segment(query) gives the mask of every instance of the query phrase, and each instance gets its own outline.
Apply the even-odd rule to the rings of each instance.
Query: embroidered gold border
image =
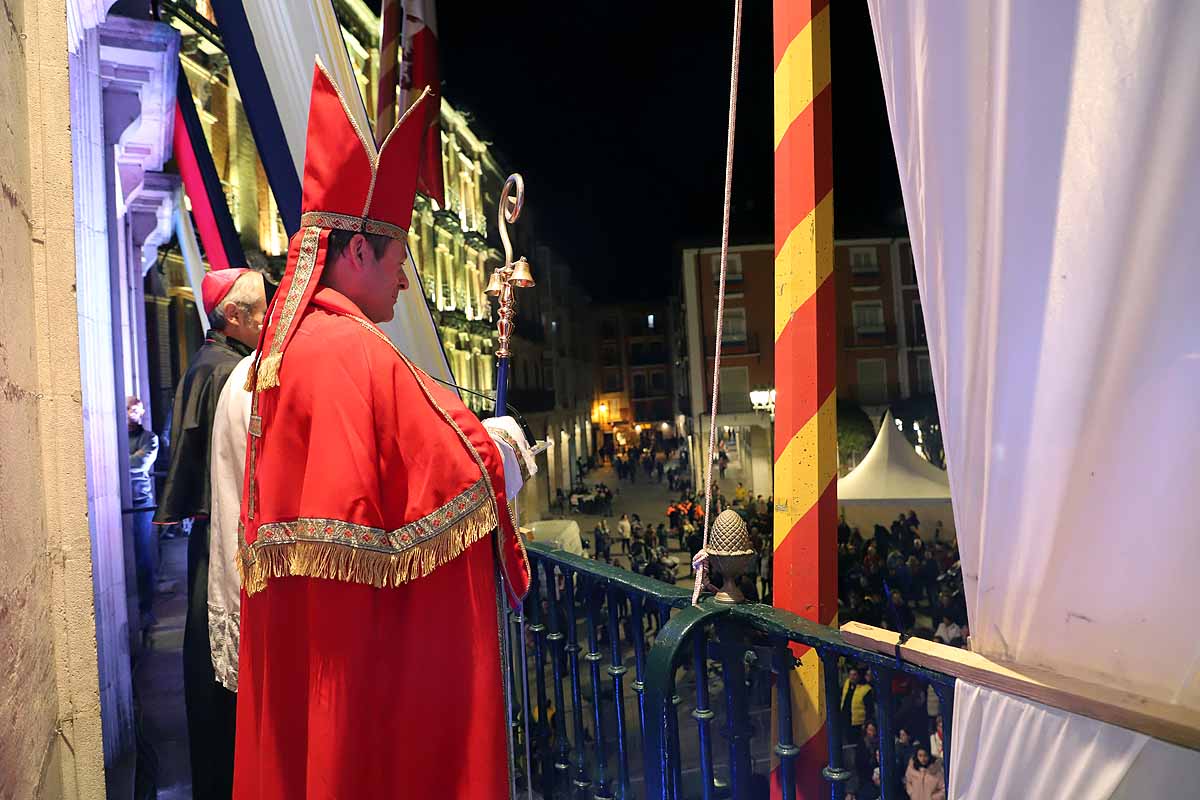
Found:
[[[407,232],[399,226],[378,220],[331,212],[311,211],[303,214],[301,218],[301,227],[312,227],[333,229],[357,233],[364,233],[382,235],[403,241],[407,239]]]
[[[498,428],[492,428],[490,427],[486,430],[495,438],[499,438],[513,450],[517,460],[521,477],[523,482],[527,482],[531,476],[526,462],[521,449],[511,435],[505,431]]]
[[[286,522],[264,523],[258,527],[256,542],[240,547],[238,566],[243,585],[250,596],[262,590],[270,578],[289,576],[317,577],[367,584],[380,588],[399,585],[424,576],[461,554],[467,547],[493,530],[497,524],[489,480],[482,478],[433,512],[396,530],[389,531],[333,519],[304,518]]]
[[[427,400],[457,434],[476,463],[484,480],[490,484],[490,478],[487,469],[478,453],[471,444],[469,439],[449,414],[436,401],[421,376],[426,374],[414,365],[379,328],[368,320],[354,315],[345,315],[356,321],[367,330],[387,344],[398,356],[410,371]],[[514,534],[523,560],[530,575],[533,573],[525,545],[518,529],[514,526]],[[493,510],[492,514],[499,526],[498,508],[493,495],[489,494]],[[520,602],[523,598],[515,597],[516,602]]]
[[[306,291],[314,271],[321,233],[320,227],[305,227],[291,284],[280,313],[280,318],[271,342],[270,351],[255,368],[252,374],[256,375],[256,386],[259,391],[279,386],[279,374],[282,358],[282,348],[301,301]]]

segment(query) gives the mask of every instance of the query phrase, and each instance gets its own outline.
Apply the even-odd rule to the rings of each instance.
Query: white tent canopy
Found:
[[[875,441],[861,463],[845,477],[837,481],[838,500],[848,524],[859,527],[866,534],[874,524],[888,525],[898,514],[914,508],[923,519],[922,533],[931,535],[935,518],[941,520],[948,535],[954,530],[947,473],[919,456],[896,426],[890,411],[885,416]]]

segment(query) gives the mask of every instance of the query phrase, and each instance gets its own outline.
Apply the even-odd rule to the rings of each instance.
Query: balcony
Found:
[[[846,348],[869,348],[892,347],[896,345],[897,339],[895,323],[886,323],[881,326],[867,329],[850,326],[842,329],[842,342]]]
[[[790,645],[813,647],[822,662],[825,698],[841,698],[841,660],[871,667],[878,708],[882,795],[885,800],[902,797],[894,746],[898,708],[892,697],[893,680],[904,677],[933,687],[942,703],[945,726],[943,767],[948,768],[955,677],[850,644],[838,631],[763,604],[721,605],[708,597],[693,607],[687,590],[618,568],[530,543],[533,586],[521,612],[507,614],[509,684],[512,688],[514,771],[521,796],[530,787],[545,798],[594,797],[650,798],[729,797],[745,800],[764,795],[773,751],[779,758],[784,798],[794,797],[801,742],[792,741],[792,692],[780,675],[795,675],[798,664]],[[828,763],[820,772],[835,797],[842,797],[852,774],[843,758],[847,734],[839,702],[825,701]],[[772,697],[779,717],[778,741],[772,749]]]
[[[759,339],[757,332],[750,331],[740,340],[723,339],[722,344],[722,356],[754,356],[760,354]],[[715,358],[714,348],[711,342],[713,338],[706,332],[706,356],[710,361]]]

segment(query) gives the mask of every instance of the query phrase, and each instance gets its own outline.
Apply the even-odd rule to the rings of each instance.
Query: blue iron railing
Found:
[[[513,737],[518,797],[620,799],[765,798],[773,755],[778,761],[783,798],[794,798],[799,747],[792,737],[794,708],[789,683],[776,677],[793,672],[798,664],[789,645],[798,644],[814,649],[821,661],[829,763],[821,770],[832,798],[841,799],[853,774],[843,755],[849,749],[841,706],[841,663],[867,664],[873,672],[879,737],[880,791],[885,800],[902,797],[893,740],[898,727],[892,695],[892,680],[902,675],[933,686],[940,701],[944,735],[943,766],[948,765],[954,678],[851,645],[837,631],[767,605],[720,605],[708,597],[694,607],[686,590],[606,564],[574,556],[534,543],[528,548],[535,579],[522,611],[507,614],[512,637]],[[776,705],[777,742],[772,750],[770,732],[772,691]],[[692,721],[681,726],[683,713]]]

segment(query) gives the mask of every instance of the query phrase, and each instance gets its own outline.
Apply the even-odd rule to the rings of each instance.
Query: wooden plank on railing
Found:
[[[900,648],[900,655],[905,661],[986,687],[1148,735],[1158,739],[1200,751],[1200,712],[1112,688],[1067,677],[1046,670],[995,661],[970,651],[918,638],[909,638]],[[898,633],[855,622],[848,622],[840,628],[841,633],[846,642],[865,649],[889,655],[895,654]]]

